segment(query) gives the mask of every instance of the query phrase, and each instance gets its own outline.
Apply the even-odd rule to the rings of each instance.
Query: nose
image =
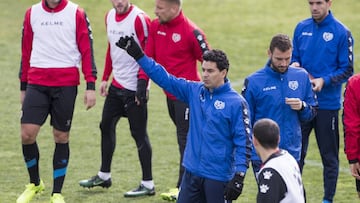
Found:
[[[314,11],[318,10],[318,8],[317,4],[311,4],[310,7],[311,10]]]
[[[286,64],[286,60],[281,60],[281,64],[280,62],[281,66],[285,66]]]
[[[207,71],[203,71],[202,74],[204,78],[208,77],[208,75],[209,75]]]

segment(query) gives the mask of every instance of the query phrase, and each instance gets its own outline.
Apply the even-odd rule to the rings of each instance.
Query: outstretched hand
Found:
[[[116,44],[119,48],[123,49],[131,56],[137,61],[139,59],[143,56],[144,56],[144,54],[142,50],[138,44],[133,37],[134,36],[126,36],[124,37],[120,37],[120,38]]]

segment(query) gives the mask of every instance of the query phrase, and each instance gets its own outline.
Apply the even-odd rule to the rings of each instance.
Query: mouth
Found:
[[[312,12],[312,15],[315,16],[319,15],[319,12]]]

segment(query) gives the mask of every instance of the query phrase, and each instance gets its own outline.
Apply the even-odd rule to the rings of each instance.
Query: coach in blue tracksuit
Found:
[[[248,76],[245,80],[242,93],[249,105],[251,113],[251,122],[254,123],[258,120],[264,118],[269,118],[277,122],[280,127],[280,142],[279,147],[287,150],[299,163],[301,151],[301,121],[309,121],[315,116],[316,112],[315,108],[317,104],[307,72],[302,69],[293,67],[289,67],[292,51],[292,44],[290,39],[287,35],[281,34],[277,34],[271,40],[268,52],[269,60],[265,67]],[[255,175],[260,169],[261,161],[253,149],[253,154],[251,159],[253,168]]]
[[[303,168],[308,145],[310,132],[314,129],[316,138],[323,164],[324,195],[323,200],[324,203],[332,202],[336,189],[337,180],[339,171],[339,160],[338,156],[339,150],[339,138],[338,113],[341,106],[342,85],[353,73],[353,39],[350,30],[334,17],[330,10],[332,0],[308,0],[312,17],[304,20],[299,23],[294,30],[292,64],[303,68],[309,73],[313,87],[316,92],[319,106],[317,115],[311,122],[303,123],[302,128],[303,144],[300,167]]]
[[[240,195],[242,190],[244,177],[249,165],[252,144],[251,143],[251,126],[249,115],[248,105],[245,99],[232,88],[227,77],[229,63],[225,53],[220,50],[209,50],[203,54],[202,72],[203,82],[193,82],[183,79],[177,78],[170,74],[159,64],[152,59],[145,56],[142,51],[132,37],[121,37],[117,44],[121,48],[126,50],[139,64],[150,78],[161,87],[183,101],[189,104],[190,110],[190,122],[183,162],[185,169],[179,192],[178,203],[200,202],[217,203],[234,200]]]

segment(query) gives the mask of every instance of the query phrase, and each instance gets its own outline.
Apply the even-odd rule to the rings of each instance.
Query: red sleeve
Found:
[[[155,35],[154,31],[156,26],[157,26],[156,22],[155,21],[157,20],[153,20],[150,24],[149,29],[149,34],[146,45],[145,50],[146,55],[152,58],[155,58],[154,47],[155,49]]]
[[[26,88],[28,71],[30,67],[30,59],[32,47],[33,37],[33,31],[30,22],[31,7],[26,11],[23,24],[22,37],[22,41],[21,54],[22,52],[21,61],[19,74],[19,78],[21,83],[20,88],[21,90],[25,90]]]
[[[112,73],[112,60],[110,54],[110,45],[108,42],[108,46],[106,54],[105,63],[102,79],[102,81],[108,81]]]
[[[112,60],[110,54],[110,45],[108,42],[108,46],[106,54],[104,69],[102,79],[102,81],[108,81],[112,73],[112,68],[113,70],[112,64]],[[108,13],[106,13],[105,18],[105,32],[107,29],[107,19]]]
[[[135,19],[135,28],[137,36],[139,40],[141,46],[144,51],[145,49],[145,48],[149,34],[149,27],[151,22],[150,17],[143,13],[138,15],[143,15],[145,22],[145,29],[147,30],[144,30],[144,25],[139,16]],[[138,79],[144,79],[148,82],[149,78],[143,70],[144,69],[140,68],[138,74]],[[145,34],[146,31],[146,36]]]
[[[95,88],[95,84],[97,72],[95,63],[92,43],[93,43],[92,31],[91,30],[90,23],[83,9],[79,8],[78,9],[76,13],[76,38],[79,50],[82,56],[82,71],[83,73],[88,86],[87,85],[87,89],[91,89]]]
[[[360,89],[360,73],[356,77],[350,78],[346,87],[344,95],[344,102],[343,119],[344,129],[345,143],[344,150],[347,156],[347,159],[351,162],[358,161],[360,153],[360,145],[359,147],[360,141],[360,96],[357,91]]]

